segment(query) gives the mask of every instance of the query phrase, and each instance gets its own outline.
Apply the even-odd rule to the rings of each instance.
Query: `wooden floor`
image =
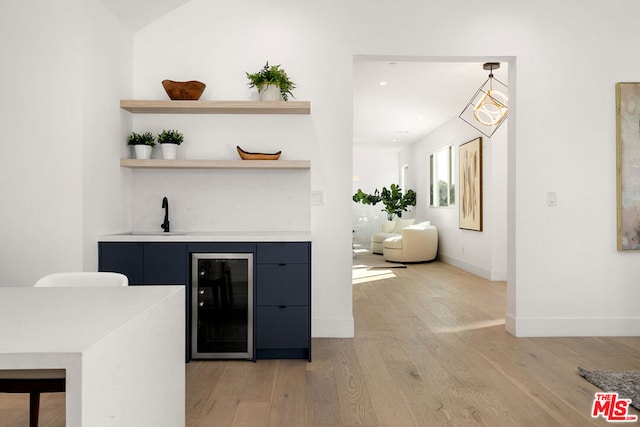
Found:
[[[386,268],[380,256],[359,253],[354,262],[353,306],[355,323],[355,339],[313,339],[313,362],[293,360],[247,362],[243,361],[213,361],[191,362],[186,367],[187,383],[186,398],[187,426],[440,426],[571,426],[610,425],[603,418],[592,420],[590,412],[596,388],[577,375],[577,366],[598,370],[640,369],[640,338],[514,338],[504,330],[506,287],[505,282],[489,282],[440,262],[412,265],[405,268]],[[0,394],[0,427],[27,426],[27,397]],[[43,398],[41,427],[64,426],[64,395],[48,395]]]

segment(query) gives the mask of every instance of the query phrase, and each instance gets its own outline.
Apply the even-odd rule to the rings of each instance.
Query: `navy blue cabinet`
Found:
[[[184,285],[188,277],[186,271],[186,247],[184,243],[122,242],[99,242],[99,271],[118,272],[127,275],[130,285]]]
[[[277,243],[261,243],[257,245],[256,306],[257,327],[256,332],[256,355],[258,359],[283,358],[305,358],[311,361],[311,244],[307,242],[279,242]]]
[[[104,272],[117,272],[126,275],[130,284],[144,284],[144,274],[143,270],[144,266],[144,249],[142,243],[130,242],[108,242],[99,242],[99,271]]]
[[[186,257],[186,244],[177,242],[175,243],[144,243],[144,285],[185,285],[188,278],[187,269],[185,261]]]
[[[186,313],[188,329],[190,322],[190,264],[192,253],[253,253],[255,265],[254,286],[254,320],[255,358],[260,359],[287,358],[301,358],[311,360],[311,242],[99,242],[99,271],[119,272],[128,276],[131,285],[187,285]],[[189,361],[190,331],[187,331],[187,359]]]

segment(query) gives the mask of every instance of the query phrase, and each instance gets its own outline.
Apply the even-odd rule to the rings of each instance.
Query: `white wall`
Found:
[[[29,0],[16,5],[3,5],[0,15],[0,56],[4,59],[0,72],[3,88],[0,100],[0,115],[3,125],[3,134],[0,146],[0,194],[2,198],[2,211],[0,215],[0,285],[31,285],[40,276],[54,270],[79,270],[82,266],[82,144],[80,123],[82,118],[82,74],[80,10],[78,0],[55,2]]]
[[[126,35],[96,1],[67,0],[53,3],[41,0],[30,0],[17,3],[3,4],[0,16],[0,54],[3,64],[0,74],[4,83],[0,109],[4,129],[0,152],[0,193],[2,197],[2,212],[0,216],[0,285],[31,285],[40,276],[53,272],[95,269],[97,265],[96,231],[119,228],[121,219],[119,167],[118,167],[120,123],[116,100],[130,88],[131,70],[131,35]]]
[[[354,55],[398,55],[435,58],[456,57],[510,59],[511,108],[509,121],[508,214],[509,291],[507,329],[519,335],[631,335],[640,333],[639,253],[616,252],[615,187],[615,82],[636,80],[640,62],[636,24],[640,3],[624,0],[574,0],[527,3],[496,0],[492,4],[371,0],[364,8],[361,2],[330,0],[311,4],[292,0],[275,0],[266,8],[255,0],[240,3],[193,0],[136,34],[134,53],[134,96],[156,98],[162,95],[159,83],[163,78],[194,78],[208,82],[207,99],[249,99],[244,72],[258,69],[267,59],[284,65],[298,84],[297,98],[313,101],[309,126],[300,132],[297,142],[286,140],[280,146],[293,157],[312,160],[311,187],[324,192],[324,205],[311,207],[311,226],[314,237],[313,300],[314,332],[315,336],[347,336],[352,332],[350,268],[352,185],[352,72]],[[7,124],[0,147],[0,193],[3,199],[1,222],[0,284],[28,284],[46,270],[83,267],[82,230],[85,192],[81,189],[81,94],[75,87],[82,71],[79,0],[54,3],[31,0],[4,6],[0,19],[0,53],[4,59],[2,76],[12,82],[0,101],[0,115]],[[546,206],[546,192],[558,193],[558,207]],[[255,128],[253,143],[262,146],[264,129]],[[108,228],[109,219],[101,218],[100,225]],[[294,118],[286,126],[297,126]]]
[[[83,0],[82,68],[83,73],[82,112],[82,187],[83,215],[82,229],[83,235],[83,271],[98,271],[96,235],[122,231],[128,222],[123,215],[123,187],[127,192],[130,184],[129,171],[120,169],[118,159],[128,155],[126,139],[130,124],[130,116],[118,108],[120,99],[130,98],[132,85],[133,33],[98,0]]]
[[[507,133],[508,123],[503,124],[492,137],[488,138],[455,116],[445,124],[400,153],[400,165],[408,164],[417,189],[418,201],[415,210],[416,218],[427,219],[439,230],[439,241],[438,258],[443,261],[490,280],[506,280],[507,276],[506,266],[507,262],[506,244],[507,230],[507,190],[506,186],[507,168]],[[483,137],[483,232],[459,229],[459,207],[458,203],[445,207],[429,207],[430,170],[429,157],[437,150],[446,146],[454,146],[456,200],[460,197],[459,191],[458,146],[478,137]]]
[[[164,214],[161,204],[163,197],[168,197],[170,226],[172,231],[198,232],[237,231],[243,232],[258,231],[277,232],[285,231],[308,232],[310,228],[310,174],[308,169],[277,170],[265,169],[216,169],[212,170],[135,170],[132,188],[132,229],[136,231],[161,231]]]

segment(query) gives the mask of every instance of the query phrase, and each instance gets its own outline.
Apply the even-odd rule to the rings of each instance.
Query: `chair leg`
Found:
[[[40,398],[40,392],[30,392],[30,427],[38,427],[39,410]]]

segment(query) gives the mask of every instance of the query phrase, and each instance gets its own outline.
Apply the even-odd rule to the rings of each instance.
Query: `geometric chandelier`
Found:
[[[489,77],[482,86],[478,89],[465,108],[459,116],[463,120],[475,128],[488,137],[494,133],[507,118],[508,108],[508,87],[493,76],[493,70],[500,68],[500,63],[491,62],[483,64],[483,69],[490,72]]]

